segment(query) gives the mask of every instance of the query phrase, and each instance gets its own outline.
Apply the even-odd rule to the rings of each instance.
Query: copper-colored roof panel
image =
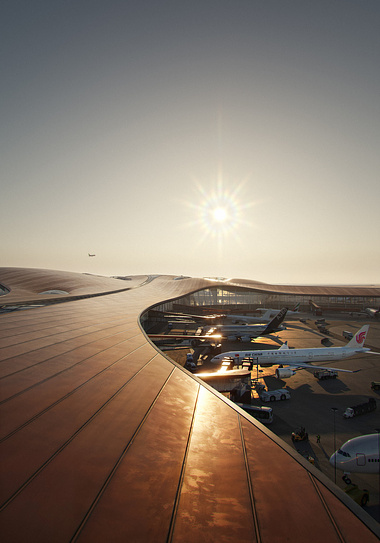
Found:
[[[380,530],[344,494],[280,440],[214,391],[158,352],[139,327],[139,316],[150,307],[207,287],[225,285],[203,279],[186,279],[169,276],[145,276],[119,285],[134,288],[107,295],[115,280],[49,271],[0,269],[0,282],[14,289],[1,300],[37,300],[39,292],[65,286],[70,295],[99,296],[52,305],[36,309],[1,313],[0,370],[0,532],[5,542],[29,541],[33,543],[80,541],[192,541],[259,541],[263,543],[282,541],[373,541]],[[286,287],[236,280],[236,285],[267,292],[333,292],[328,287]]]
[[[145,345],[138,352],[134,352],[114,364],[108,369],[89,381],[69,395],[53,404],[50,408],[25,422],[23,426],[0,445],[0,463],[5,473],[0,490],[0,505],[7,499],[46,462],[77,432],[116,394],[136,375],[146,363],[146,358],[150,356],[150,346]],[[24,453],[25,444],[28,444],[28,455]]]
[[[130,345],[128,341],[123,347],[124,353],[118,352],[114,354],[101,351],[92,357],[86,358],[85,351],[76,351],[75,355],[79,355],[79,359],[69,360],[69,368],[59,366],[57,372],[50,378],[33,383],[21,394],[16,395],[0,406],[0,415],[2,422],[0,433],[0,439],[43,411],[47,409],[55,402],[60,401],[90,380],[99,375],[103,378],[102,373],[112,364],[118,361],[122,356],[134,351],[140,346],[134,342]],[[139,360],[138,351],[136,355],[139,366],[143,365],[146,359]],[[27,385],[23,379],[21,372],[20,379],[22,384]],[[6,391],[5,383],[7,379],[3,379],[3,385]],[[154,350],[149,348],[153,356]],[[141,342],[141,338],[137,342]]]
[[[248,542],[255,541],[255,530],[246,467],[243,453],[238,414],[205,389],[201,388],[197,404],[194,423],[186,461],[178,508],[176,515],[173,538],[174,542],[211,541],[207,534],[211,531],[213,540]]]
[[[103,340],[95,345],[86,345],[76,349],[71,353],[64,355],[59,355],[47,360],[43,363],[33,364],[28,368],[24,368],[21,374],[17,373],[13,373],[3,378],[3,387],[7,390],[6,397],[10,397],[28,388],[36,386],[43,382],[61,375],[61,382],[63,383],[66,377],[70,378],[75,371],[75,379],[83,373],[83,379],[89,378],[89,374],[101,371],[130,352],[137,349],[146,343],[140,335],[122,342],[123,337],[118,338],[119,343],[114,346],[115,338],[112,338],[107,342]],[[4,400],[3,394],[0,393],[1,400]],[[60,374],[65,371],[64,375]]]
[[[123,453],[173,368],[169,362],[156,359],[123,388],[96,414],[89,424],[85,425],[42,470],[5,509],[0,520],[0,530],[6,541],[27,541],[30,533],[37,534],[39,542],[65,542],[70,540]],[[48,521],[42,524],[40,516],[41,510]],[[18,523],[21,514],[26,520],[25,524]],[[70,407],[65,411],[70,418]]]
[[[112,525],[112,541],[117,542],[131,541],[136,542],[166,542],[170,529],[171,520],[191,426],[199,386],[190,378],[176,370],[169,380],[153,407],[146,420],[110,480],[84,525],[79,534],[78,542],[106,541],[109,537],[109,526]]]
[[[348,543],[356,543],[360,541],[365,541],[365,543],[375,543],[379,541],[379,538],[373,533],[368,530],[364,533],[363,523],[344,506],[318,479],[314,478],[315,483],[335,522],[343,540]],[[346,501],[350,502],[350,506],[356,510],[358,514],[361,514],[362,508],[354,502],[353,504],[351,498],[350,498],[346,497]],[[373,525],[378,524],[373,521]]]
[[[312,480],[308,472],[291,456],[276,443],[253,425],[244,420],[242,423],[255,505],[260,522],[260,533],[263,541],[282,543],[286,534],[291,534],[291,541],[304,541],[319,543],[323,541],[340,541],[328,514],[315,490]],[[308,522],[299,522],[304,516],[308,516]],[[309,510],[313,510],[313,516],[309,516]],[[278,529],[274,530],[274,521]],[[269,469],[262,469],[265,465]]]
[[[125,329],[126,325],[123,325],[114,329],[107,329],[94,332],[86,333],[82,336],[73,338],[50,346],[34,350],[26,351],[22,354],[8,358],[4,358],[1,362],[0,367],[0,376],[2,377],[36,365],[48,360],[58,361],[60,354],[65,361],[68,358],[72,360],[88,357],[96,354],[110,346],[129,340],[135,337],[139,338],[140,343],[146,341],[141,337],[141,333],[135,330]]]

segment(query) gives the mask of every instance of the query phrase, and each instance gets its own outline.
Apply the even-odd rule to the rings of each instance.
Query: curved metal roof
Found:
[[[140,314],[149,307],[211,285],[206,279],[175,279],[167,276],[133,278],[128,291],[123,281],[119,292],[113,279],[96,278],[96,288],[91,277],[77,274],[77,288],[93,297],[33,309],[0,314],[1,331],[0,348],[0,457],[1,473],[0,496],[0,531],[4,541],[61,542],[148,541],[233,541],[250,542],[301,541],[374,542],[378,540],[378,525],[316,469],[298,456],[280,439],[216,392],[157,351],[144,334],[139,323]],[[68,282],[73,280],[72,293],[75,289],[75,275],[51,272],[40,273],[35,270],[16,270],[13,290],[12,269],[0,273],[0,283],[12,289],[2,300],[21,299],[20,290],[30,300],[37,293],[51,288],[69,291]]]
[[[305,285],[298,286],[294,285],[277,285],[262,283],[255,281],[240,279],[230,279],[227,284],[242,287],[243,287],[262,292],[266,292],[282,294],[288,294],[316,296],[347,296],[380,297],[380,286],[376,285],[370,286],[330,285],[313,285],[309,286]]]

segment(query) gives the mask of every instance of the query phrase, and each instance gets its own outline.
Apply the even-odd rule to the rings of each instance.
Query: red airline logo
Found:
[[[365,339],[366,332],[362,331],[364,332],[360,332],[362,333],[356,335],[356,342],[359,344],[363,343]]]

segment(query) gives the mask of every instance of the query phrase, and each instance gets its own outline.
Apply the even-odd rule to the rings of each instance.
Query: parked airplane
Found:
[[[270,322],[265,324],[239,325],[216,325],[209,328],[206,333],[214,334],[215,333],[220,334],[225,339],[232,341],[250,341],[255,338],[273,333],[285,329],[285,327],[281,325],[287,313],[287,309],[283,308]]]
[[[97,255],[88,253],[88,256],[90,257],[94,257]]]
[[[155,343],[162,343],[160,344],[168,343],[177,344],[181,342],[181,344],[195,347],[199,345],[208,345],[221,343],[220,342],[222,338],[221,334],[195,335],[177,334],[148,334],[148,337]]]
[[[164,318],[173,320],[174,321],[179,321],[181,322],[190,320],[191,321],[212,321],[216,319],[221,319],[226,316],[223,314],[198,315],[193,314],[179,313],[171,312],[173,313],[163,315]]]
[[[229,314],[223,315],[223,320],[231,321],[235,324],[239,324],[258,323],[268,322],[271,318],[271,314],[272,310],[268,309],[262,316],[253,316],[243,315]]]
[[[371,308],[365,308],[365,313],[372,318],[380,318],[380,307],[378,310]]]
[[[326,361],[333,360],[341,360],[361,353],[374,352],[367,348],[363,347],[369,327],[369,325],[364,325],[345,346],[341,347],[323,348],[314,348],[290,349],[285,342],[279,349],[271,350],[233,351],[221,353],[211,359],[212,363],[219,363],[225,358],[232,358],[237,365],[244,359],[253,359],[254,363],[262,366],[283,365],[289,366],[286,368],[278,368],[276,372],[277,378],[283,378],[290,377],[295,374],[295,370],[304,368],[323,369],[338,371],[351,372],[347,370],[310,365],[310,362]]]
[[[257,308],[256,311],[263,312],[265,312],[266,316],[268,313],[270,318],[278,314],[281,310],[271,309],[261,308]],[[296,304],[292,310],[288,310],[287,316],[296,315],[299,313],[300,303],[300,302]]]
[[[350,482],[346,474],[355,473],[379,473],[379,433],[358,436],[353,438],[344,443],[340,449],[332,454],[329,460],[330,464],[345,472],[343,478],[348,485]]]

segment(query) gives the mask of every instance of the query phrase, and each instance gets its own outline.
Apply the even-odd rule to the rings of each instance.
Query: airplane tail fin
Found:
[[[271,309],[269,309],[263,314],[262,319],[262,321],[266,321],[265,320],[269,321],[271,317]]]
[[[265,330],[266,334],[270,333],[278,328],[278,327],[283,321],[284,320],[288,310],[287,308],[283,308],[269,323]]]
[[[367,324],[362,327],[359,331],[355,333],[352,339],[347,343],[346,347],[352,348],[363,347],[369,329],[369,325]]]
[[[301,305],[299,301],[295,306],[292,311],[295,312],[299,312],[300,305]]]
[[[279,349],[280,350],[288,350],[289,348],[287,341],[284,343],[283,343]]]

